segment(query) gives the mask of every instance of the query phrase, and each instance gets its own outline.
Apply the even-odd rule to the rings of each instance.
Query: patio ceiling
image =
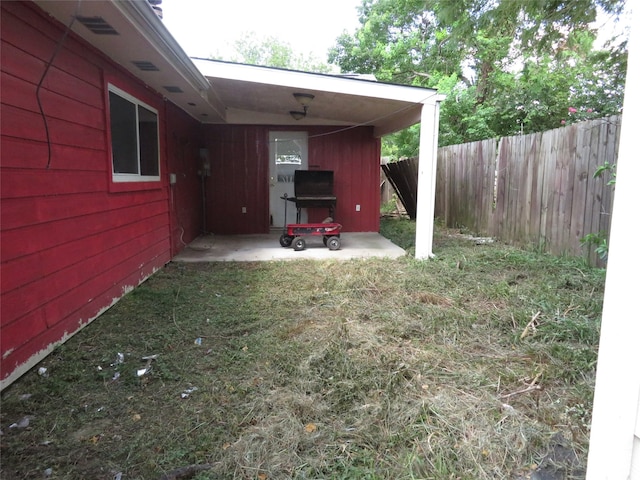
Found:
[[[389,84],[348,76],[319,74],[201,59],[194,59],[194,63],[209,81],[216,97],[225,107],[224,122],[234,124],[298,125],[316,125],[345,126],[364,125],[373,126],[375,134],[379,136],[403,129],[419,122],[423,103],[433,103],[437,96],[436,90]],[[294,97],[294,92],[314,95],[306,116],[300,120],[293,119],[289,112],[302,110]]]
[[[190,59],[146,1],[115,1],[107,0],[79,1],[35,0],[36,4],[80,36],[191,115],[204,123],[224,124],[325,125],[343,127],[358,125],[373,125],[375,134],[381,136],[407,127],[419,122],[423,103],[436,103],[436,90],[388,84],[355,77],[318,74],[200,59]],[[292,93],[308,93],[315,96],[304,119],[298,120],[292,118],[288,111],[301,109]],[[102,26],[98,30],[89,28],[95,22]]]

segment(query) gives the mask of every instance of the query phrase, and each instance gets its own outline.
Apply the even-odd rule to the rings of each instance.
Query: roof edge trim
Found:
[[[218,61],[209,59],[193,58],[193,62],[204,76],[211,79],[220,78],[231,80],[296,88],[303,87],[311,91],[315,90],[348,94],[365,97],[381,98],[419,104],[426,103],[433,103],[438,95],[437,90],[420,87],[386,83],[362,79],[348,78],[342,76],[299,71]]]

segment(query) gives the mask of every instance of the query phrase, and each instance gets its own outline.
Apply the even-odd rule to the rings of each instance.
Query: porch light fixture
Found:
[[[313,99],[315,98],[315,96],[311,94],[299,93],[294,93],[293,95],[296,100],[300,104],[304,107],[308,107]]]
[[[306,117],[308,107],[313,99],[315,98],[313,94],[299,93],[294,93],[293,95],[297,102],[303,107],[303,111],[289,111],[290,115],[296,120],[300,120]]]

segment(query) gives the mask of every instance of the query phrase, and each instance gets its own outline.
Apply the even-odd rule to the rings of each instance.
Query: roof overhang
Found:
[[[84,39],[166,98],[203,123],[224,124],[305,125],[348,126],[373,126],[376,137],[404,129],[419,122],[423,104],[432,104],[443,99],[435,90],[379,82],[347,76],[319,74],[201,59],[190,59],[173,37],[147,1],[117,1],[105,0],[81,1],[35,0],[36,4]],[[294,120],[288,112],[301,109],[292,93],[306,93],[315,95],[306,115],[302,120]],[[90,29],[80,20],[99,17],[118,34],[99,34]]]
[[[219,102],[226,106],[224,122],[235,124],[304,125],[352,126],[373,126],[376,137],[400,130],[420,122],[422,105],[442,100],[436,90],[384,83],[347,76],[320,74],[194,58],[194,63],[208,79]],[[294,120],[288,112],[302,108],[294,98],[293,93],[311,94],[315,97],[309,106],[307,116],[300,120]]]
[[[215,103],[215,97],[208,82],[170,33],[147,1],[123,1],[101,0],[84,1],[54,0],[35,0],[36,5],[63,24],[69,26],[72,31],[163,96],[198,120],[224,121],[224,106]],[[118,33],[114,34],[95,33],[82,23],[82,19],[100,19]]]

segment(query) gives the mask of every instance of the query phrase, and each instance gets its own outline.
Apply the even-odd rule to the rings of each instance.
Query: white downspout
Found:
[[[419,150],[416,219],[415,259],[427,259],[433,257],[432,246],[433,246],[436,174],[437,162],[439,115],[439,102],[446,98],[442,95],[437,95],[433,102],[423,104],[421,114],[421,124]]]

